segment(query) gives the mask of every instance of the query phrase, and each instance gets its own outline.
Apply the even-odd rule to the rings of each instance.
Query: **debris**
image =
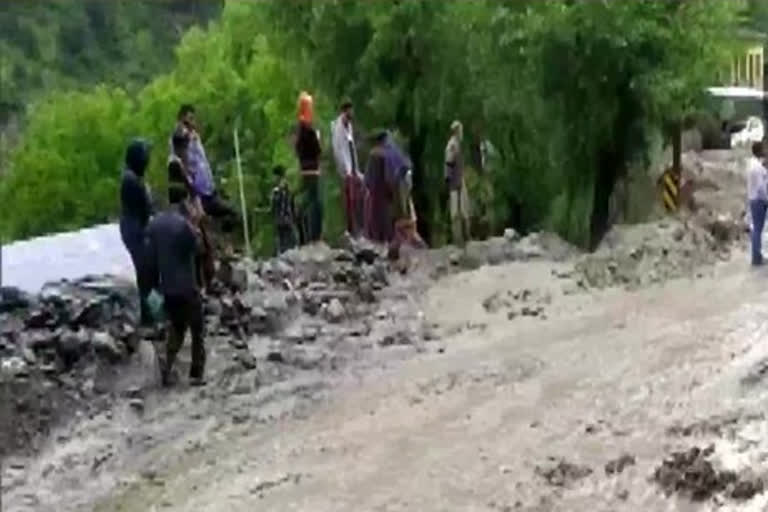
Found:
[[[628,454],[623,454],[617,459],[613,460],[609,462],[605,465],[605,474],[608,475],[621,474],[624,470],[626,468],[630,466],[634,466],[636,462],[635,457]]]
[[[654,479],[667,494],[677,493],[689,497],[694,501],[705,501],[718,494],[722,494],[735,500],[747,500],[764,491],[764,483],[760,478],[749,479],[745,478],[733,471],[718,471],[708,459],[714,452],[714,444],[707,448],[703,449],[695,447],[683,452],[676,452],[662,462],[654,474]]]
[[[338,323],[342,321],[344,317],[345,313],[344,307],[338,299],[334,297],[328,305],[326,311],[326,316],[328,320],[333,323]]]
[[[512,228],[506,228],[504,231],[504,239],[508,241],[509,242],[514,242],[519,240],[520,238],[519,234]]]
[[[549,485],[560,487],[564,487],[575,481],[583,479],[589,476],[593,473],[592,469],[586,466],[570,463],[563,459],[548,458],[550,463],[547,467],[543,467],[537,466],[536,473],[543,477]]]

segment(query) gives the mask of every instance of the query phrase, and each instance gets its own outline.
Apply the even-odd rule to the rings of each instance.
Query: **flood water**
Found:
[[[106,224],[72,232],[53,235],[13,243],[2,247],[2,285],[16,287],[31,293],[37,293],[45,283],[65,279],[75,279],[90,275],[101,275],[108,274],[129,278],[133,276],[132,265],[128,253],[121,242],[118,224]]]

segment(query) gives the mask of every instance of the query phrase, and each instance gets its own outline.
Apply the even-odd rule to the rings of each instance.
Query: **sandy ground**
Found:
[[[768,398],[760,369],[768,354],[764,340],[768,273],[749,271],[742,256],[719,266],[712,277],[674,281],[635,292],[613,290],[566,296],[551,263],[514,263],[451,276],[434,283],[415,305],[438,328],[437,339],[414,349],[377,348],[336,376],[309,374],[284,382],[280,388],[260,389],[245,377],[220,375],[213,389],[150,395],[140,415],[125,404],[101,416],[74,421],[35,460],[7,461],[3,478],[17,480],[4,493],[3,511],[128,511],[336,511],[558,511],[767,510],[766,494],[742,503],[720,498],[697,504],[676,496],[666,497],[649,477],[671,451],[716,443],[715,460],[738,471],[747,466],[760,475],[768,454],[762,411]],[[510,296],[524,289],[534,290],[544,307],[538,316],[509,317],[507,310],[483,307],[490,297]],[[583,474],[547,482],[545,472],[561,459],[584,469]],[[618,475],[606,475],[605,464],[626,454],[637,461]],[[685,438],[673,428],[698,424]]]

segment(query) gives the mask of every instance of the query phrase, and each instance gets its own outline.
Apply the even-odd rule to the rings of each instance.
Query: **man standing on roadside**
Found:
[[[362,210],[362,176],[359,169],[357,148],[355,143],[352,123],[353,117],[353,106],[351,102],[347,101],[341,105],[340,115],[331,125],[333,150],[338,172],[342,179],[344,208],[346,219],[347,233],[355,239],[359,236],[363,227]]]
[[[196,271],[196,259],[202,250],[202,242],[195,226],[200,219],[195,217],[199,215],[190,202],[188,190],[183,184],[176,184],[169,188],[170,207],[155,217],[148,226],[146,236],[146,253],[152,284],[164,297],[164,307],[168,325],[168,335],[164,352],[158,352],[163,386],[173,385],[173,364],[182,345],[188,329],[191,333],[192,343],[192,362],[189,376],[191,386],[201,386],[205,384],[204,374],[206,357],[204,342],[204,324],[202,299]]]
[[[145,269],[144,244],[145,231],[152,215],[152,202],[149,191],[144,179],[145,172],[149,164],[150,156],[150,146],[139,138],[130,143],[126,151],[125,162],[125,169],[122,176],[120,191],[121,213],[119,222],[121,238],[130,255],[135,271],[137,286],[139,291],[140,319],[142,326],[150,326],[152,321],[147,299],[151,289],[148,284]]]
[[[323,228],[323,208],[320,185],[320,160],[322,152],[318,131],[314,127],[314,99],[306,92],[302,92],[299,98],[298,109],[298,123],[294,136],[294,148],[298,159],[301,176],[302,199],[301,212],[301,244],[309,244],[321,241]]]
[[[174,133],[183,133],[189,140],[186,163],[192,186],[199,197],[205,212],[209,216],[221,221],[223,231],[229,233],[234,229],[238,221],[238,216],[235,210],[218,195],[209,162],[199,134],[196,122],[196,111],[193,105],[186,104],[181,106],[178,115],[178,123]],[[170,151],[173,155],[173,147]]]
[[[449,192],[449,206],[453,236],[453,243],[462,247],[470,237],[469,201],[464,176],[464,162],[462,150],[463,127],[459,121],[454,121],[451,125],[451,134],[445,152],[445,171],[444,176]]]
[[[762,233],[764,228],[768,206],[768,172],[762,162],[764,155],[762,142],[755,142],[752,147],[753,156],[750,160],[748,166],[748,174],[747,189],[752,222],[751,241],[751,262],[753,266],[761,266],[764,262],[761,249],[762,241]]]

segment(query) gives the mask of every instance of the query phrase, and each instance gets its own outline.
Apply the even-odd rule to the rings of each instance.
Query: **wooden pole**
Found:
[[[236,160],[236,164],[238,176],[239,190],[240,199],[243,224],[244,236],[246,255],[249,259],[252,257],[252,250],[250,240],[248,217],[244,188],[242,168],[240,154],[238,129],[236,124],[234,131],[234,141]]]

